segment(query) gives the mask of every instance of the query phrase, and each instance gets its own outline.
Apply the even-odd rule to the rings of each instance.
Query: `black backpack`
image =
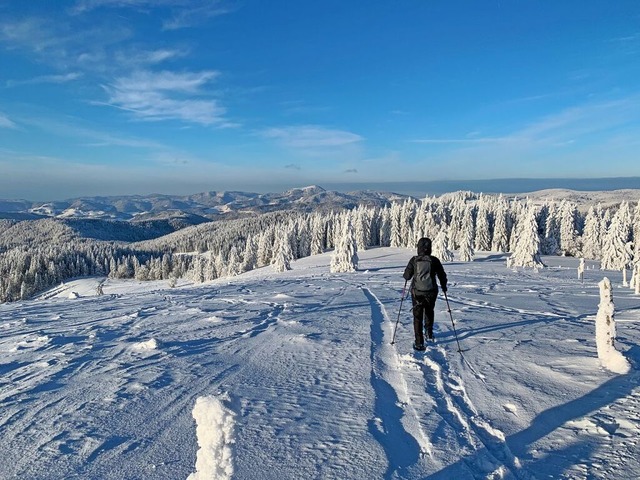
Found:
[[[420,256],[415,257],[414,266],[414,271],[413,288],[416,295],[426,294],[438,289],[431,274],[432,261],[430,256]]]

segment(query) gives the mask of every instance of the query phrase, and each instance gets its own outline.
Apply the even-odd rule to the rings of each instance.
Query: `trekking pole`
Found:
[[[449,303],[447,295],[445,291],[443,291],[447,305],[448,312],[449,312],[453,328],[454,333],[458,347],[458,352],[462,354],[463,350],[461,348],[458,338],[452,313]]]
[[[405,280],[405,283],[403,289],[402,294],[399,311],[398,310],[398,315],[393,334],[391,345],[394,345],[397,328],[399,322],[400,316],[400,314],[405,296],[406,285],[407,285],[408,280]]]

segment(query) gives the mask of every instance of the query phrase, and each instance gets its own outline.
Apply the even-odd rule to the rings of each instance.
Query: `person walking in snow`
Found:
[[[443,292],[447,292],[447,277],[441,262],[438,258],[431,255],[432,243],[429,238],[421,238],[417,245],[417,255],[411,258],[404,272],[403,276],[407,281],[412,280],[411,289],[414,323],[415,341],[413,347],[417,350],[425,350],[424,338],[425,328],[428,339],[433,339],[434,309],[438,293],[438,287],[436,281],[436,276]]]

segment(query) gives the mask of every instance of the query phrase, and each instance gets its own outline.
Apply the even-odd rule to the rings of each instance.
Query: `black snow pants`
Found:
[[[425,333],[426,332],[427,338],[433,338],[434,310],[437,297],[437,292],[429,293],[425,295],[418,295],[412,294],[413,313],[414,321],[414,327],[415,341],[416,345],[424,345]]]

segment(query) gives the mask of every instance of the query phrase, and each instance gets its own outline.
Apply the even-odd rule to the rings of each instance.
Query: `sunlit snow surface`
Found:
[[[633,366],[630,373],[619,377],[600,367],[596,351],[594,322],[599,300],[598,284],[605,272],[588,268],[582,285],[577,277],[578,259],[544,257],[549,269],[511,271],[500,254],[477,255],[475,262],[444,264],[450,279],[449,298],[463,355],[459,354],[443,296],[436,305],[436,342],[423,354],[413,354],[410,302],[403,302],[395,345],[390,344],[404,282],[401,275],[411,250],[384,248],[361,252],[358,273],[329,274],[330,253],[293,262],[291,271],[279,275],[267,268],[203,285],[180,284],[171,290],[165,282],[106,281],[103,296],[94,296],[100,279],[82,279],[56,288],[39,299],[0,306],[0,479],[165,479],[206,478],[207,472],[226,472],[239,479],[426,479],[509,478],[640,479],[640,401],[639,348],[640,298],[622,284],[620,272],[606,272],[613,285],[619,349]]]

